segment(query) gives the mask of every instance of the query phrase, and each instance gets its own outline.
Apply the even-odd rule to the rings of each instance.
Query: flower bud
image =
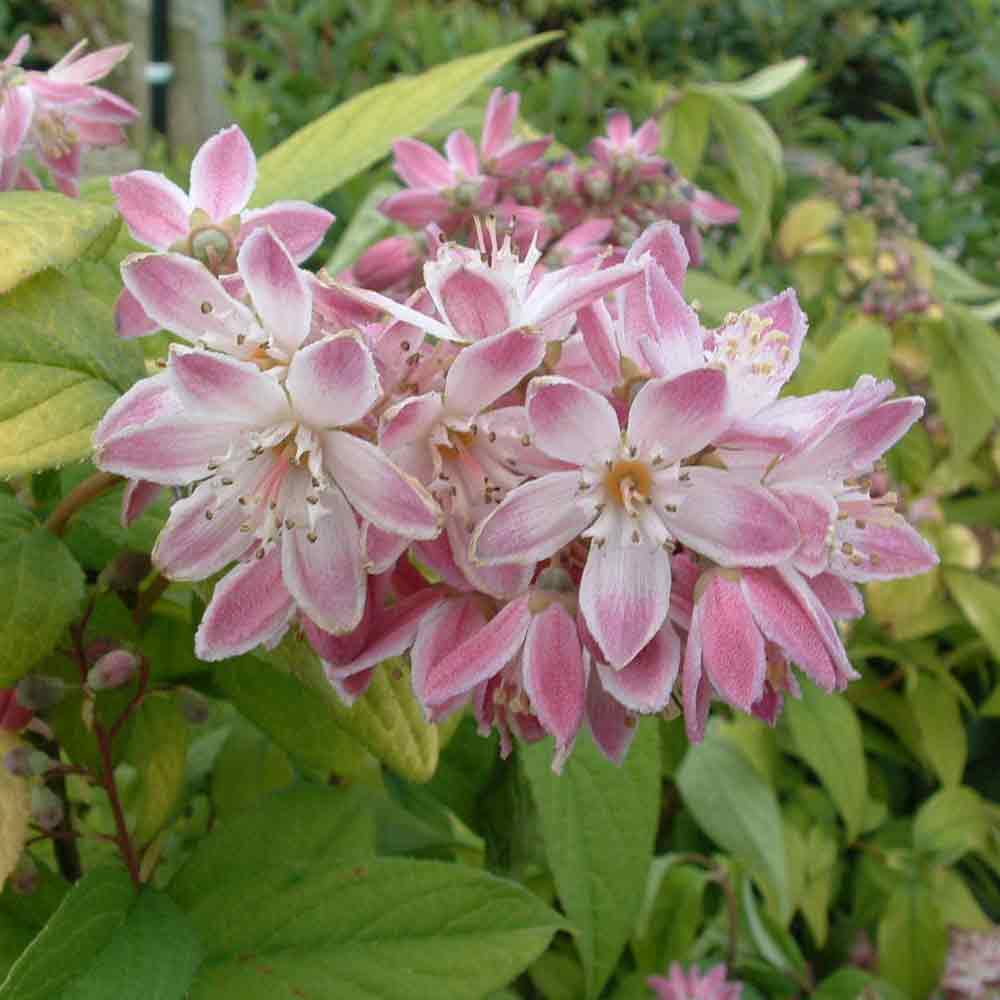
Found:
[[[61,800],[49,789],[41,784],[32,788],[30,804],[32,817],[35,823],[45,831],[52,831],[59,827],[64,817],[64,809]]]
[[[354,277],[360,286],[377,291],[381,291],[409,278],[413,273],[419,262],[413,239],[406,236],[395,236],[381,240],[363,253],[353,267]]]
[[[18,701],[15,689],[11,688],[0,690],[0,730],[15,732],[22,730],[31,721],[33,714],[31,710],[24,707]]]
[[[11,774],[20,777],[30,777],[43,775],[57,763],[43,752],[28,745],[19,745],[9,750],[4,756],[4,765]]]
[[[602,171],[596,171],[588,173],[584,179],[584,186],[589,196],[596,202],[603,202],[609,199],[612,193],[612,187],[609,177]]]
[[[16,686],[16,697],[19,704],[24,708],[36,712],[44,711],[56,705],[63,698],[65,691],[65,685],[61,678],[41,675],[30,675],[21,679]]]
[[[208,721],[211,714],[212,708],[210,701],[195,691],[189,688],[179,688],[177,694],[181,710],[187,721],[193,725],[201,725]]]
[[[16,867],[9,877],[8,883],[13,892],[19,895],[32,895],[39,889],[40,879],[38,869],[30,855],[26,852],[21,855]]]
[[[99,578],[99,583],[115,591],[133,591],[138,589],[142,581],[149,575],[152,565],[150,557],[143,553],[124,551],[114,558],[102,571]]]
[[[110,651],[101,656],[88,672],[86,679],[87,686],[94,691],[106,690],[119,687],[129,682],[133,676],[139,664],[139,659],[135,654],[125,649],[119,648]]]

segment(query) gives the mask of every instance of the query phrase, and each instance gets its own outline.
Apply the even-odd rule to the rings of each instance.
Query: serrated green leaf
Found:
[[[684,961],[689,957],[704,918],[703,896],[711,875],[704,869],[676,862],[668,856],[655,859],[651,868],[645,897],[631,940],[631,949],[638,965],[644,971],[651,973],[667,968],[672,960]]]
[[[810,828],[804,839],[803,860],[804,864],[803,885],[799,905],[817,945],[823,947],[828,936],[830,911],[837,880],[838,841],[833,831],[817,824]]]
[[[413,693],[408,666],[403,659],[387,660],[377,669],[367,692],[350,708],[345,706],[326,677],[319,660],[307,642],[291,640],[282,644],[270,657],[287,665],[292,673],[322,705],[335,721],[377,758],[408,780],[422,783],[431,779],[437,766],[439,749],[437,728],[427,722],[422,708]]]
[[[4,252],[0,267],[0,294],[5,293],[30,277],[48,268],[64,268],[86,254],[100,252],[114,237],[120,224],[120,217],[112,207],[69,198],[52,192],[11,191],[0,196],[0,229],[4,236]]]
[[[931,887],[936,905],[947,926],[968,930],[988,931],[992,929],[992,922],[980,905],[967,884],[957,870],[938,866],[933,872],[931,878]]]
[[[764,68],[737,82],[727,83],[716,82],[708,85],[713,91],[742,100],[755,101],[764,100],[776,94],[798,79],[808,66],[808,59],[803,56],[798,56]]]
[[[812,1000],[858,1000],[869,995],[866,990],[879,1000],[911,1000],[907,996],[888,984],[862,969],[846,968],[838,971],[821,982],[811,996]]]
[[[265,205],[280,199],[316,200],[386,155],[396,139],[418,133],[461,103],[487,78],[519,55],[555,39],[559,33],[539,34],[514,44],[455,60],[413,77],[402,77],[365,91],[318,118],[263,156],[258,163],[258,180],[252,204]]]
[[[374,857],[375,827],[365,790],[300,784],[267,797],[260,804],[217,826],[210,835],[199,842],[191,856],[168,886],[168,893],[186,913],[206,943],[208,955],[214,960],[256,947],[266,938],[272,923],[296,907],[297,893],[316,878],[354,865],[365,864]]]
[[[915,849],[932,856],[941,863],[953,864],[970,851],[984,850],[989,834],[989,819],[983,802],[978,793],[968,787],[962,786],[942,789],[925,801],[916,813],[913,830],[913,841]]]
[[[963,326],[956,319],[957,309],[951,308],[940,322],[925,324],[922,330],[921,342],[930,359],[930,379],[941,415],[951,436],[953,456],[955,460],[969,457],[982,443],[994,426],[998,402],[990,388],[990,382],[981,369],[989,369],[991,360],[981,348],[989,342],[976,335],[979,328],[968,324]],[[969,341],[970,331],[976,342]],[[986,326],[990,335],[997,336]]]
[[[145,372],[139,347],[115,336],[111,308],[51,270],[28,281],[0,299],[0,477],[25,474],[79,460],[90,455],[93,430],[110,404]]]
[[[581,735],[560,776],[551,770],[552,748],[549,741],[521,747],[519,753],[539,812],[547,857],[565,913],[577,930],[576,943],[585,969],[588,997],[596,997],[615,968],[632,929],[641,904],[653,852],[660,785],[660,764],[657,726],[642,724],[625,761],[619,768],[603,757],[588,733]]]
[[[983,283],[970,274],[959,265],[929,245],[926,249],[933,270],[935,283],[934,288],[936,293],[946,299],[962,302],[978,302],[995,299],[1000,295],[1000,288]]]
[[[695,178],[701,165],[709,137],[711,104],[707,99],[696,93],[685,92],[661,117],[660,121],[663,132],[663,152],[677,167],[681,174],[690,179]]]
[[[944,579],[949,591],[969,621],[978,631],[992,652],[994,657],[1000,660],[1000,587],[972,573],[951,569],[944,571]]]
[[[575,956],[564,951],[548,950],[529,968],[529,975],[536,990],[544,1000],[578,1000],[585,992],[585,979],[583,970]]]
[[[523,887],[460,865],[426,861],[383,859],[349,869],[331,870],[311,865],[297,885],[279,888],[263,898],[255,922],[256,932],[245,940],[227,932],[225,947],[215,940],[192,988],[190,1000],[271,1000],[276,994],[306,996],[313,1000],[442,1000],[475,1000],[509,982],[543,952],[554,933],[566,924]],[[231,915],[242,926],[246,903],[234,894],[231,900],[237,912]]]
[[[89,967],[97,953],[107,946],[124,922],[137,896],[125,869],[105,867],[89,871],[67,894],[53,916],[12,967],[0,990],[0,1000],[51,1000]]]
[[[936,774],[944,786],[955,786],[960,783],[967,759],[967,740],[957,697],[941,679],[931,673],[921,673],[907,692],[907,698],[912,707],[919,731],[921,749]]]
[[[138,780],[129,799],[130,811],[134,817],[133,836],[140,845],[150,841],[170,817],[183,791],[189,734],[187,721],[175,698],[167,693],[154,692],[146,697],[135,714],[125,759],[136,768]]]
[[[770,965],[784,973],[800,978],[806,974],[807,970],[805,960],[794,938],[768,911],[759,907],[752,883],[748,880],[743,882],[741,903],[743,913],[753,941],[760,953]]]
[[[948,948],[948,931],[930,887],[918,881],[906,881],[895,889],[889,898],[886,910],[878,925],[877,942],[881,975],[891,983],[903,990],[912,998],[927,997],[940,981]]]
[[[806,394],[819,391],[851,388],[861,374],[871,374],[881,379],[888,375],[889,357],[892,341],[890,332],[884,325],[872,319],[862,318],[851,323],[838,333],[823,349],[803,377],[795,381],[793,391],[798,394]]]
[[[745,864],[749,873],[758,880],[784,921],[791,916],[782,821],[775,793],[738,749],[713,729],[700,745],[692,746],[678,774],[678,782],[684,801],[705,833],[723,848]]]
[[[254,726],[239,718],[234,723],[231,730],[215,760],[211,775],[211,793],[216,815],[223,821],[256,804],[269,794],[287,787],[295,782],[295,771],[286,753]]]
[[[84,574],[63,542],[41,525],[27,530],[4,531],[0,536],[0,649],[4,650],[0,664],[0,687],[11,687],[40,660],[53,650],[78,612],[84,595]],[[28,527],[35,521],[29,514],[22,527]],[[4,527],[12,523],[8,518]]]
[[[852,705],[841,697],[821,692],[811,681],[802,678],[802,699],[789,699],[783,716],[791,733],[795,751],[816,773],[836,805],[844,821],[849,841],[853,841],[861,831],[867,799],[867,771],[860,725]]]
[[[368,692],[350,708],[343,704],[327,679],[318,658],[305,641],[291,637],[272,652],[222,665],[214,675],[235,706],[295,759],[317,772],[357,775],[368,769],[364,749],[410,780],[427,781],[433,774],[438,762],[437,729],[427,723],[411,692],[408,671],[399,663],[395,668],[385,665],[377,670]]]
[[[117,1000],[182,1000],[186,997],[202,955],[201,944],[185,916],[166,895],[146,889],[130,911],[126,921],[116,932],[107,946],[94,959],[92,965],[60,994],[58,1000],[107,1000],[113,996]]]

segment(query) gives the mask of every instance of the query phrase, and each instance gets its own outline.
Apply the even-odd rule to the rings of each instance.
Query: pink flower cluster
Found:
[[[520,96],[497,88],[489,100],[479,146],[461,129],[450,134],[443,155],[423,142],[405,138],[394,145],[396,172],[408,187],[384,201],[380,207],[385,216],[422,233],[389,237],[372,246],[341,279],[403,299],[419,285],[422,264],[434,253],[434,245],[441,237],[467,245],[475,242],[475,221],[489,214],[510,228],[514,247],[523,255],[531,245],[538,248],[547,267],[586,260],[612,249],[612,259],[620,259],[646,226],[668,218],[678,224],[694,266],[701,264],[703,226],[734,223],[740,210],[689,183],[660,153],[661,131],[654,119],[634,131],[629,116],[620,113],[610,116],[607,133],[591,142],[591,160],[583,162],[568,154],[559,158],[544,158],[554,139],[550,136],[522,141],[515,136]]]
[[[498,729],[504,755],[513,741],[553,735],[560,768],[585,721],[608,758],[622,760],[640,716],[683,706],[691,738],[701,738],[712,697],[773,722],[796,685],[792,660],[825,691],[839,690],[854,676],[834,621],[863,613],[857,583],[923,572],[937,562],[932,548],[894,511],[892,495],[871,498],[869,476],[880,457],[923,413],[920,398],[891,399],[892,384],[864,376],[849,390],[777,398],[796,366],[808,323],[791,290],[707,329],[682,294],[690,250],[672,221],[652,223],[621,254],[592,254],[559,267],[546,264],[534,239],[524,251],[489,225],[477,225],[477,247],[442,240],[422,267],[422,287],[405,303],[378,292],[324,281],[296,266],[303,247],[290,248],[276,219],[239,216],[253,182],[251,164],[211,152],[212,143],[238,143],[231,129],[199,152],[190,199],[213,220],[231,218],[233,272],[221,273],[191,248],[180,208],[161,232],[163,199],[130,196],[140,183],[180,207],[182,197],[149,175],[121,177],[115,186],[130,228],[160,250],[130,258],[122,267],[126,290],[144,314],[188,343],[173,345],[162,372],[137,384],[107,412],[95,435],[96,463],[138,483],[127,498],[131,515],[145,491],[171,485],[180,491],[152,558],[171,580],[202,580],[223,572],[196,636],[197,655],[212,661],[278,642],[291,626],[302,631],[322,657],[330,680],[348,702],[363,693],[380,661],[408,653],[415,693],[435,721],[470,703],[483,730]],[[488,149],[493,163],[517,151],[502,144]]]
[[[727,980],[727,970],[725,965],[717,965],[703,975],[696,969],[684,970],[679,963],[673,962],[666,977],[649,977],[648,984],[656,994],[658,1000],[741,1000],[743,984]]]
[[[70,198],[78,196],[82,153],[86,148],[118,145],[126,143],[123,127],[135,121],[139,114],[131,104],[93,83],[104,77],[128,55],[131,45],[112,46],[83,56],[86,40],[77,45],[46,72],[26,70],[20,66],[30,47],[30,37],[24,34],[0,65],[0,192],[17,188],[40,189],[40,181],[25,160],[29,154],[47,169],[57,187]]]

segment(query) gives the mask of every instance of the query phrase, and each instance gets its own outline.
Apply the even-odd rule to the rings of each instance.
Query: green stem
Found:
[[[105,472],[97,472],[79,484],[59,503],[46,522],[46,527],[59,538],[64,534],[71,519],[80,509],[111,490],[124,480],[120,476]]]

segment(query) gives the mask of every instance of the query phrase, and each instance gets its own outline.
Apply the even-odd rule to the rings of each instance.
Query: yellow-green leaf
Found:
[[[1000,587],[974,574],[957,570],[945,570],[944,575],[945,582],[951,594],[969,621],[978,631],[996,658],[1000,659]]]
[[[368,692],[350,708],[343,703],[325,676],[319,659],[305,640],[291,636],[265,658],[271,665],[269,680],[275,693],[274,705],[279,701],[300,706],[306,701],[312,702],[313,708],[301,716],[303,744],[322,729],[348,735],[388,766],[411,781],[424,782],[432,777],[437,766],[439,747],[437,728],[426,721],[422,709],[412,693],[408,668],[402,660],[386,661],[376,672]],[[297,739],[283,727],[271,726],[269,713],[248,708],[249,699],[241,702],[239,682],[235,685],[231,674],[223,680],[227,692],[241,710],[295,758],[299,751]],[[267,670],[258,664],[240,666],[241,671]],[[258,705],[262,704],[259,690],[252,700]],[[244,678],[251,683],[262,681],[262,677]],[[313,751],[308,751],[313,760],[319,762]]]
[[[66,197],[56,193],[16,191],[0,194],[0,230],[4,238],[3,256],[0,260],[0,294],[5,293],[41,270],[65,267],[85,255],[103,252],[115,235],[120,224],[119,214],[111,207]]]
[[[141,844],[150,841],[169,819],[183,791],[189,732],[186,720],[174,697],[165,693],[154,693],[145,699],[135,717],[126,758],[137,769],[138,778],[131,804],[134,817],[134,837]]]
[[[402,77],[360,93],[309,124],[262,157],[258,165],[258,182],[252,203],[262,206],[276,200],[292,198],[316,200],[383,157],[397,138],[417,134],[467,99],[480,84],[514,58],[559,36],[552,31],[509,45],[452,61],[413,77]]]
[[[0,890],[4,885],[7,878],[16,867],[27,837],[30,811],[28,785],[24,778],[13,775],[2,763],[4,756],[18,745],[20,740],[12,733],[0,729]]]
[[[849,841],[853,841],[861,831],[868,797],[867,784],[867,771],[860,724],[852,705],[843,697],[822,692],[808,680],[802,679],[802,700],[790,700],[785,708],[784,718],[791,732],[796,753],[816,772],[844,820]]]
[[[140,348],[115,336],[112,309],[57,272],[46,271],[0,298],[0,477],[25,474],[82,459],[90,454],[93,431],[110,404],[145,372]]]
[[[783,90],[801,76],[808,66],[808,59],[803,56],[798,56],[761,69],[740,81],[729,83],[714,83],[710,85],[713,90],[741,100],[755,101],[764,100]]]
[[[781,254],[787,259],[791,259],[801,253],[808,253],[814,246],[842,217],[842,211],[838,204],[830,199],[822,198],[809,198],[795,204],[787,213],[780,227],[777,238],[777,244]]]

